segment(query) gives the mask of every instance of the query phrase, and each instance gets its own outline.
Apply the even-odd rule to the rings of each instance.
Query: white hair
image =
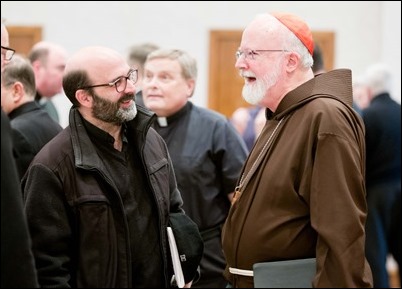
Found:
[[[389,69],[385,64],[381,63],[370,65],[367,69],[364,76],[365,80],[365,83],[371,90],[374,96],[382,93],[390,92],[392,87],[392,77],[391,73]]]

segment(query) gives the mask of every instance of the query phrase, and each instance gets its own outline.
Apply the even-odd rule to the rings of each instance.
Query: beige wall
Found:
[[[207,2],[193,1],[181,2],[175,1],[165,2],[155,1],[151,2],[137,1],[89,2],[57,1],[53,2],[43,1],[1,1],[2,17],[6,17],[8,25],[43,25],[43,39],[60,43],[71,53],[83,46],[96,44],[109,46],[125,54],[129,46],[140,42],[151,41],[163,46],[174,47],[185,49],[197,58],[199,67],[199,77],[196,92],[193,98],[194,102],[205,107],[207,103],[208,81],[208,38],[210,29],[242,29],[257,13],[276,10],[293,12],[306,19],[314,30],[332,30],[336,32],[335,67],[350,67],[355,75],[361,74],[368,65],[375,62],[384,61],[390,64],[397,78],[401,79],[401,2],[383,1],[350,1],[346,2],[324,1],[252,1],[244,2],[233,1]],[[399,81],[395,83],[394,96],[400,103],[401,95],[401,85]]]

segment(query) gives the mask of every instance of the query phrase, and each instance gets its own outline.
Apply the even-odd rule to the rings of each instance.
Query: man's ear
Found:
[[[21,82],[17,81],[12,84],[11,89],[12,98],[14,103],[19,103],[21,100],[25,95],[25,91],[24,86]]]
[[[292,72],[297,69],[298,66],[300,62],[300,58],[299,54],[292,52],[287,55],[287,63],[286,67],[288,72]]]
[[[188,97],[191,97],[193,95],[195,87],[195,81],[194,79],[190,79],[188,80],[187,81],[187,93]]]
[[[42,66],[42,64],[40,60],[36,60],[31,63],[33,69],[35,73],[36,74],[37,74]]]
[[[80,106],[86,107],[88,108],[92,107],[93,101],[93,96],[87,91],[89,90],[82,89],[78,89],[75,94],[75,96],[77,100],[80,104]]]

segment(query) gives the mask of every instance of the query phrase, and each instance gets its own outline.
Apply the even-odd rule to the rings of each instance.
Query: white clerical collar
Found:
[[[159,126],[163,127],[167,127],[168,125],[167,118],[165,117],[157,117],[157,119]]]

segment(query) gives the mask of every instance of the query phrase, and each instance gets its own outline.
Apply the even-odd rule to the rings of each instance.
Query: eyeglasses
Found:
[[[248,59],[250,59],[255,60],[256,56],[260,55],[259,54],[259,52],[288,52],[288,50],[247,50],[241,51],[243,50],[237,50],[235,54],[236,58],[237,59],[241,58],[243,55],[245,60]]]
[[[1,52],[1,53],[4,57],[5,60],[10,61],[15,53],[15,50],[11,48],[3,46],[1,46],[2,51]]]
[[[123,92],[126,88],[127,84],[127,80],[129,80],[134,84],[137,82],[138,78],[138,70],[131,69],[128,73],[127,76],[122,76],[113,81],[109,83],[96,85],[87,86],[79,88],[80,89],[88,89],[98,87],[107,86],[112,87],[113,85],[118,93]]]

